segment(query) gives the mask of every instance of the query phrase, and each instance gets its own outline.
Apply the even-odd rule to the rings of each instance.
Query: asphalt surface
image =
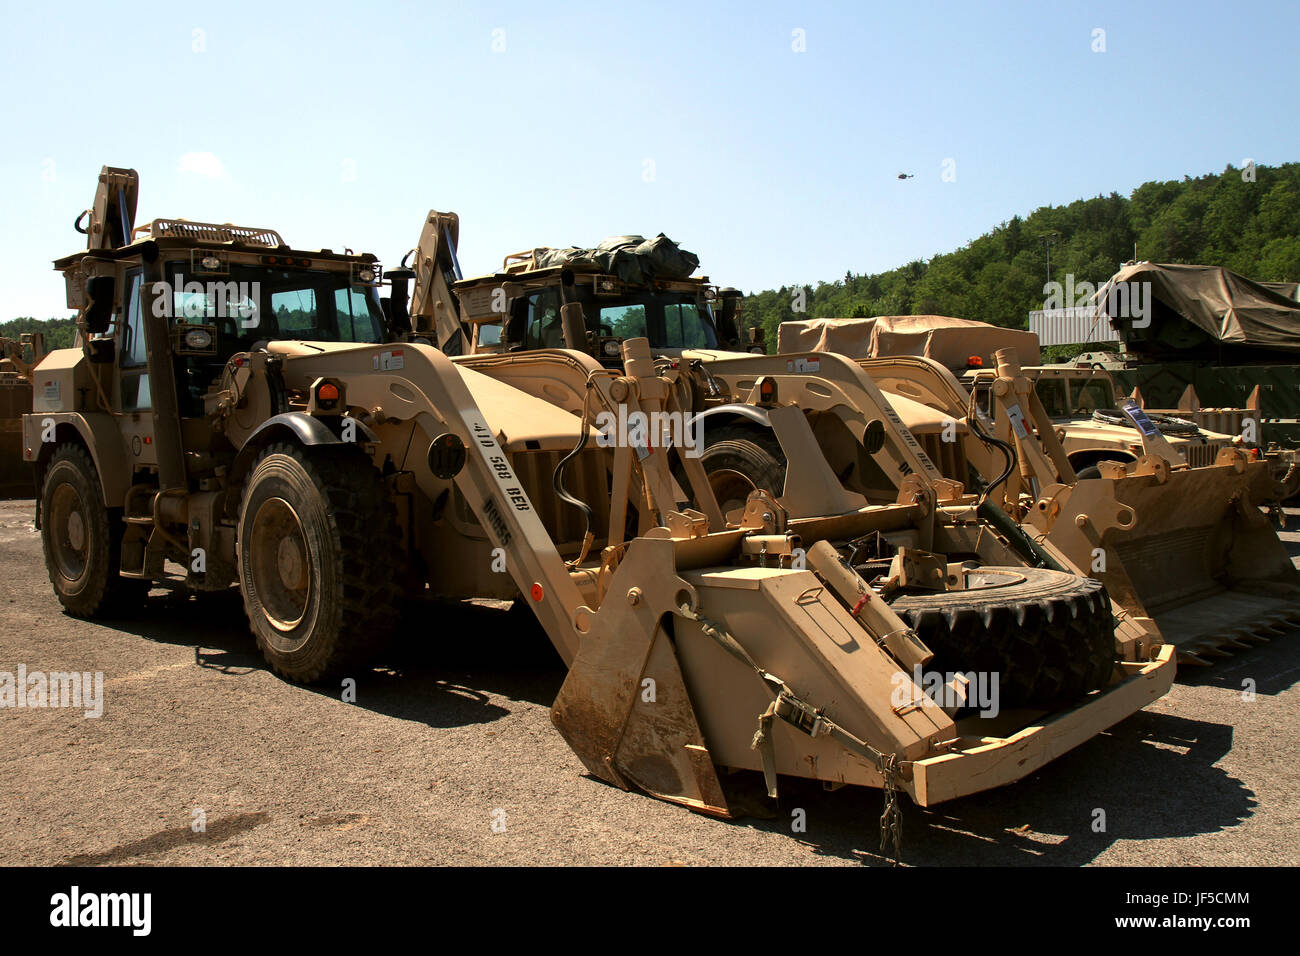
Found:
[[[130,620],[92,624],[63,615],[46,577],[30,501],[0,502],[0,672],[103,671],[103,716],[87,719],[81,710],[0,708],[5,771],[0,776],[0,864],[372,864],[887,865],[879,847],[880,793],[784,780],[777,810],[731,822],[705,817],[590,778],[550,724],[548,709],[565,673],[541,632],[498,605],[464,605],[412,614],[380,666],[358,678],[356,702],[344,702],[341,691],[293,687],[270,674],[255,649],[237,595],[197,599],[155,590],[145,612]],[[1017,784],[927,810],[904,803],[903,861],[915,865],[1220,865],[1300,863],[1300,769],[1294,740],[1300,727],[1300,636],[1297,632],[1180,678],[1171,694]],[[760,775],[740,773],[727,784],[762,813]],[[1300,555],[1300,534],[1287,533],[1291,553]],[[1242,698],[1247,679],[1255,684],[1254,700]],[[791,832],[800,810],[807,830]]]

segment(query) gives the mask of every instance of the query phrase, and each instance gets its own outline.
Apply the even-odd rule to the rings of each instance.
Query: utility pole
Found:
[[[1056,231],[1039,235],[1040,244],[1046,249],[1047,263],[1047,283],[1051,283],[1050,262],[1050,248],[1059,240],[1059,235]]]

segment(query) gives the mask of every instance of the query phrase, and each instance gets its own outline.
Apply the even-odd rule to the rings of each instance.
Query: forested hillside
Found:
[[[1134,255],[1150,261],[1222,265],[1254,279],[1300,280],[1300,162],[1275,167],[1257,166],[1252,177],[1229,165],[1222,174],[1143,184],[1126,197],[1116,194],[1041,208],[1024,217],[1016,216],[958,250],[873,275],[846,274],[842,279],[749,293],[744,306],[747,323],[764,326],[770,348],[775,348],[777,324],[794,318],[936,313],[1026,328],[1028,311],[1044,307],[1047,242],[1051,243],[1052,279],[1101,284]],[[16,339],[20,332],[44,329],[50,348],[71,346],[74,329],[70,319],[37,320],[27,317],[0,323],[0,335]]]
[[[0,336],[18,341],[21,333],[40,331],[45,332],[47,349],[71,347],[74,341],[75,331],[75,322],[69,318],[40,320],[29,317],[21,317],[0,323]]]
[[[873,275],[846,274],[842,279],[803,286],[805,314],[796,313],[799,285],[749,294],[745,302],[746,322],[764,326],[770,348],[775,349],[777,324],[789,319],[910,314],[941,314],[1025,328],[1029,311],[1043,307],[1046,276],[1046,242],[1050,239],[1052,279],[1063,282],[1067,274],[1098,285],[1114,274],[1120,264],[1135,257],[1149,261],[1222,265],[1249,277],[1264,280],[1300,280],[1300,162],[1273,167],[1257,166],[1253,176],[1229,165],[1222,174],[1143,184],[1126,197],[1116,194],[1037,209],[1024,218],[1016,216],[958,250]]]

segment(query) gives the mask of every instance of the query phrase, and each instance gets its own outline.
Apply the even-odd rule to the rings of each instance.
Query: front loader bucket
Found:
[[[913,682],[914,673],[898,663],[812,571],[753,566],[721,566],[681,569],[675,561],[692,542],[645,538],[634,540],[610,583],[599,611],[582,608],[577,614],[584,639],[551,711],[555,726],[592,774],[624,789],[634,788],[712,815],[731,816],[719,769],[763,771],[774,797],[779,775],[900,790],[926,806],[1017,781],[1166,693],[1174,677],[1173,647],[1163,647],[1146,662],[1117,662],[1109,683],[1063,711],[1003,710],[991,716],[952,717]],[[782,713],[781,702],[798,701]]]
[[[1114,600],[1136,616],[1153,618],[1166,643],[1175,644],[1183,663],[1204,664],[1276,634],[1291,621],[1300,622],[1300,577],[1268,517],[1258,509],[1250,492],[1261,485],[1264,462],[1239,462],[1196,469],[1081,480],[1039,503],[1051,520],[1047,539],[1063,551],[1075,565],[1101,579]]]
[[[636,539],[614,575],[599,613],[583,609],[591,624],[553,707],[553,722],[591,773],[607,781],[717,815],[731,815],[714,767],[764,770],[774,791],[777,774],[881,787],[882,778],[870,748],[907,762],[931,752],[934,743],[956,737],[951,717],[913,685],[909,675],[876,643],[812,572],[760,567],[718,567],[676,572],[673,539]],[[802,728],[770,712],[782,687],[826,709],[824,723],[811,716]],[[737,657],[716,634],[733,634],[743,649]],[[868,748],[855,752],[854,741],[868,741]]]

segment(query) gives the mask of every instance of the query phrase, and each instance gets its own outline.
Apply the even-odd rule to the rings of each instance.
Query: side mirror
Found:
[[[721,290],[722,305],[721,312],[718,318],[718,331],[724,345],[734,345],[739,343],[740,334],[736,319],[739,307],[741,296],[737,290],[730,288]]]
[[[94,276],[87,279],[85,285],[85,296],[87,303],[85,314],[85,321],[88,332],[92,334],[104,334],[108,332],[112,322],[115,282],[113,276]]]
[[[391,293],[389,298],[385,300],[388,304],[386,312],[391,327],[396,334],[404,335],[412,331],[412,327],[408,308],[410,283],[414,276],[414,272],[404,268],[389,271],[386,276],[391,282]]]

